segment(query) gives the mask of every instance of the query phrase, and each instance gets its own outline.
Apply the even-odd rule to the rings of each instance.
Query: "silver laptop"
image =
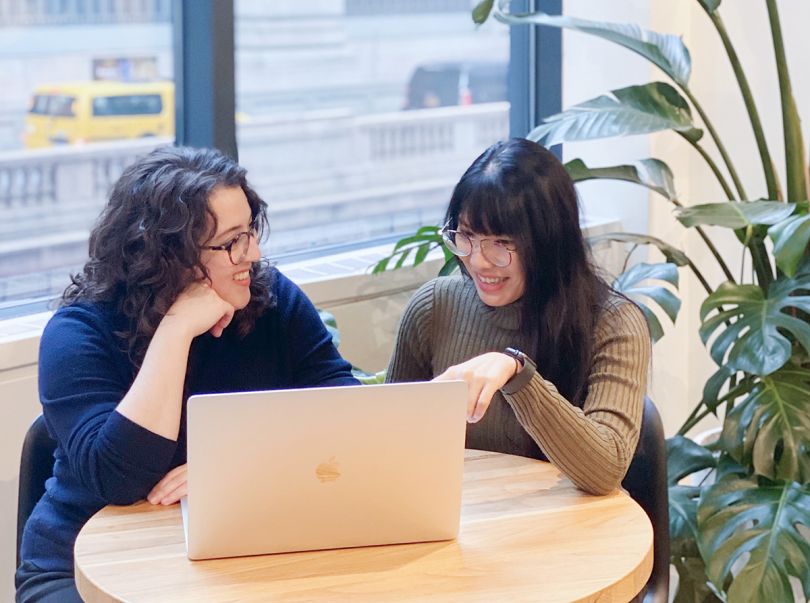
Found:
[[[188,497],[182,503],[188,557],[198,559],[450,539],[458,536],[465,433],[467,386],[461,381],[335,387],[191,396],[188,403]]]

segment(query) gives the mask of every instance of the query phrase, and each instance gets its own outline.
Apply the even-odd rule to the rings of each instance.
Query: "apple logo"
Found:
[[[320,464],[316,467],[315,472],[316,476],[322,483],[333,482],[337,480],[341,475],[339,464],[333,455],[328,461]]]

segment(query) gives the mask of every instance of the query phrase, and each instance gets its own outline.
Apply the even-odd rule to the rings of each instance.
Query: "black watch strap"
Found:
[[[501,391],[506,394],[514,394],[530,382],[536,371],[536,366],[533,360],[527,355],[516,348],[511,347],[507,347],[503,353],[516,359],[522,365],[522,369],[518,372],[508,381],[502,386]]]

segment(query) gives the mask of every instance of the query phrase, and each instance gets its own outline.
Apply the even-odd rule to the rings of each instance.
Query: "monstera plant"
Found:
[[[493,17],[506,24],[530,24],[575,30],[613,42],[651,61],[668,80],[618,89],[548,117],[527,136],[546,145],[672,130],[681,137],[704,159],[724,191],[725,200],[689,205],[676,195],[671,169],[660,159],[646,158],[623,165],[594,167],[575,159],[565,165],[573,180],[612,179],[638,183],[670,202],[680,224],[697,232],[726,280],[713,284],[685,253],[654,236],[620,233],[600,235],[599,239],[658,248],[667,261],[659,264],[636,263],[614,281],[614,287],[637,300],[646,314],[655,340],[664,333],[652,307],[658,306],[674,321],[681,303],[671,289],[677,288],[679,270],[690,270],[707,293],[700,309],[700,336],[717,367],[678,434],[667,441],[670,488],[671,559],[680,574],[676,601],[791,602],[797,592],[810,599],[810,274],[810,205],[808,201],[808,168],[799,118],[791,87],[776,0],[763,0],[769,17],[770,41],[764,35],[759,42],[772,45],[781,96],[785,161],[779,170],[770,153],[752,90],[723,21],[719,0],[694,0],[714,26],[730,62],[753,130],[757,148],[735,148],[735,153],[758,153],[764,178],[764,190],[746,192],[730,154],[689,84],[692,57],[680,37],[648,31],[634,25],[598,22],[541,13],[513,14],[507,1],[484,0],[472,12],[477,24]],[[437,226],[426,226],[398,243],[392,255],[375,266],[377,271],[423,261],[432,249],[443,247]],[[735,276],[703,227],[708,225],[732,230],[752,268]],[[717,443],[705,448],[684,436],[708,413],[722,418],[722,430]],[[445,248],[444,274],[452,268],[451,256]],[[707,149],[706,138],[712,142],[720,161]]]

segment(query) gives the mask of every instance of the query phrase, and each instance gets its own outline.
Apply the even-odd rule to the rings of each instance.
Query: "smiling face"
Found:
[[[472,231],[464,220],[461,220],[458,230],[469,236],[474,241],[472,253],[465,257],[460,258],[467,271],[473,279],[479,298],[487,305],[493,307],[505,306],[519,300],[525,292],[526,280],[522,262],[518,251],[511,253],[511,260],[508,266],[498,267],[486,258],[481,252],[480,243],[481,239],[491,239],[509,247],[513,247],[514,243],[510,237],[498,235],[483,235]]]
[[[247,253],[242,261],[236,265],[232,263],[227,250],[202,249],[201,261],[208,271],[212,287],[220,297],[238,310],[247,306],[250,300],[250,270],[253,263],[260,260],[261,254],[256,237],[251,237]],[[239,187],[217,187],[211,194],[208,201],[209,208],[216,218],[217,230],[213,237],[203,244],[209,246],[227,245],[240,233],[249,231],[252,221],[251,209],[244,191]],[[234,260],[237,255],[234,250]]]

